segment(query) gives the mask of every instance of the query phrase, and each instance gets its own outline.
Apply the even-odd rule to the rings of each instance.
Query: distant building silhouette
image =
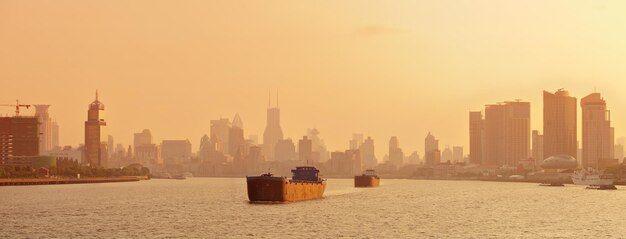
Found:
[[[363,134],[354,134],[353,133],[352,138],[349,143],[349,149],[359,149],[361,145],[363,142],[364,137]]]
[[[52,136],[53,124],[48,111],[50,105],[34,105],[36,110],[35,115],[38,119],[39,123],[39,152],[44,153],[52,149],[56,145],[53,145]]]
[[[153,137],[150,130],[148,129],[144,129],[142,132],[138,133],[134,133],[133,142],[133,147],[136,148],[137,148],[143,145],[148,145],[153,144]]]
[[[375,148],[373,139],[369,136],[363,143],[360,147],[361,155],[363,159],[365,169],[374,169],[378,164],[378,162],[375,155]]]
[[[307,137],[308,136],[303,136],[303,138],[299,140],[298,147],[299,160],[305,162],[309,164],[313,163],[313,153],[312,140]]]
[[[281,140],[276,143],[275,150],[275,160],[278,161],[288,161],[295,160],[296,158],[296,152],[295,145],[292,139],[288,138],[288,139]]]
[[[516,102],[508,102],[492,105],[485,106],[485,133],[484,160],[483,164],[491,166],[504,166],[517,167],[520,160],[527,160],[530,156],[530,102],[514,101]]]
[[[464,163],[464,160],[463,147],[459,146],[454,146],[452,149],[453,156],[452,161],[452,162],[457,163]]]
[[[425,165],[428,166],[433,166],[440,163],[441,157],[439,149],[439,140],[438,140],[429,132],[425,139]]]
[[[446,145],[446,146],[442,152],[441,155],[442,162],[447,163],[452,163],[453,161],[453,153],[449,146]]]
[[[95,167],[108,167],[107,161],[108,155],[107,144],[108,138],[106,132],[106,127],[107,125],[104,119],[104,114],[105,106],[98,100],[98,92],[96,92],[96,98],[89,106],[88,115],[88,119],[85,123],[85,143],[84,147],[85,153],[84,162],[90,166]]]
[[[231,155],[235,155],[238,153],[245,155],[247,155],[249,147],[248,146],[246,140],[244,136],[243,123],[239,114],[237,113],[234,118],[232,126],[229,133],[229,152]]]
[[[602,98],[600,93],[593,93],[581,99],[582,117],[582,166],[585,168],[591,167],[598,168],[601,160],[608,160],[613,159],[614,155],[613,153],[614,141],[613,130],[611,126],[610,112],[607,108],[605,100]]]
[[[107,155],[109,158],[110,159],[112,158],[115,152],[114,147],[113,147],[115,144],[114,137],[112,135],[108,135],[107,144]]]
[[[469,161],[470,163],[479,165],[483,163],[484,159],[484,121],[483,117],[482,112],[478,111],[479,112],[470,112],[469,116],[470,128],[470,159]]]
[[[545,158],[543,155],[544,151],[543,144],[544,146],[544,138],[542,134],[540,134],[538,130],[533,130],[532,133],[532,158],[535,159],[535,163],[537,164],[542,162]]]
[[[554,94],[546,91],[543,94],[543,114],[544,152],[543,157],[547,158],[552,156],[565,154],[574,157],[577,155],[577,111],[576,98],[569,95],[568,91],[560,89]]]
[[[361,162],[362,160],[359,150],[347,150],[343,152],[339,151],[332,152],[328,163],[330,167],[330,174],[336,176],[352,176],[362,171],[362,166]]]
[[[211,120],[210,123],[211,124],[210,129],[210,136],[213,141],[219,140],[222,144],[223,148],[223,154],[229,154],[230,150],[230,142],[231,124],[229,118],[222,118],[217,120]],[[241,129],[241,135],[243,138],[243,129]]]
[[[317,162],[325,162],[329,160],[329,157],[328,152],[326,146],[324,142],[319,136],[320,132],[316,129],[314,128],[312,129],[308,129],[307,131],[307,135],[309,139],[311,139],[312,143],[313,153],[313,160]]]
[[[266,158],[270,161],[274,160],[275,156],[274,152],[276,145],[279,141],[283,139],[283,133],[280,124],[280,110],[277,103],[277,107],[271,108],[271,101],[269,106],[268,104],[267,115],[267,122],[263,137],[263,147]],[[278,96],[277,101],[278,103]]]
[[[51,130],[51,134],[52,148],[56,148],[61,146],[59,138],[60,136],[60,127],[56,121],[53,121],[52,124]]]
[[[161,144],[161,155],[166,165],[170,165],[181,164],[186,163],[190,158],[192,154],[192,149],[191,151],[192,146],[189,140],[163,140]]]
[[[404,156],[404,154],[402,150],[399,146],[399,142],[397,137],[393,135],[390,139],[389,144],[389,152],[388,150],[389,156],[389,164],[396,169],[400,168],[403,164]]]
[[[199,146],[198,157],[200,161],[208,161],[210,152],[212,151],[211,146],[210,137],[209,139],[208,135],[204,134],[201,138]]]

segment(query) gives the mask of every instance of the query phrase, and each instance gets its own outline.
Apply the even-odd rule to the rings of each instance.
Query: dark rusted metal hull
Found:
[[[362,175],[358,175],[360,176],[355,176],[354,181],[355,187],[378,187],[380,183],[380,179],[378,176]]]
[[[283,177],[252,176],[254,177],[247,177],[247,185],[248,197],[251,202],[291,202],[316,199],[322,198],[325,190],[326,183],[325,181],[317,182],[293,182]]]

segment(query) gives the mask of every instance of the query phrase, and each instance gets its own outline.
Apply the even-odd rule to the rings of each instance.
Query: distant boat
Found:
[[[572,180],[575,185],[586,185],[601,186],[605,186],[614,185],[614,179],[613,175],[609,174],[605,174],[603,171],[597,170],[593,168],[586,169],[588,170],[582,169],[574,172],[571,177]]]
[[[326,180],[320,177],[318,168],[310,166],[302,166],[292,170],[293,175],[291,180],[285,177],[275,176],[271,173],[263,174],[260,176],[246,176],[248,197],[251,202],[289,202],[316,199],[322,198],[326,185]]]
[[[354,177],[354,183],[355,187],[378,187],[380,183],[380,177],[378,176],[374,170],[366,170],[362,175],[358,175]]]

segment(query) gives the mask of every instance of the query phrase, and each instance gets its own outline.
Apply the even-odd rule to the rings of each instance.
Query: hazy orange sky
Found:
[[[305,134],[307,128],[317,127],[331,150],[345,150],[352,133],[361,132],[374,137],[379,158],[386,153],[389,136],[397,135],[406,154],[416,150],[423,156],[423,140],[429,130],[440,139],[440,145],[468,145],[468,110],[482,110],[484,105],[508,100],[521,99],[531,101],[533,129],[542,129],[542,91],[566,88],[579,99],[597,89],[607,99],[617,136],[625,135],[626,105],[626,1],[366,1],[362,0],[342,1],[73,1],[1,1],[0,6],[0,103],[11,103],[18,98],[25,104],[51,104],[50,112],[61,126],[61,144],[82,144],[88,105],[93,99],[97,88],[105,106],[109,133],[115,137],[116,143],[131,144],[133,133],[149,127],[156,139],[191,139],[195,151],[202,135],[209,132],[210,120],[241,114],[247,135],[255,134],[262,138],[269,89],[279,89],[283,132],[294,140]],[[3,107],[0,114],[13,114],[13,108]]]

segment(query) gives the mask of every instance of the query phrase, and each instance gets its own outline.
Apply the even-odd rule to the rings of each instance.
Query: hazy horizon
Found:
[[[222,117],[232,119],[237,111],[243,119],[245,135],[257,135],[262,139],[268,102],[268,90],[272,90],[272,103],[278,89],[281,112],[281,126],[286,137],[296,140],[306,134],[306,128],[318,128],[330,151],[346,149],[353,132],[374,138],[379,159],[386,153],[389,137],[397,136],[406,155],[415,150],[423,157],[424,138],[430,130],[440,141],[440,147],[461,145],[468,154],[468,111],[483,111],[484,105],[519,99],[531,102],[531,129],[542,131],[542,92],[565,88],[578,99],[579,115],[581,98],[597,90],[606,99],[617,138],[625,135],[625,112],[617,110],[626,107],[626,98],[620,96],[625,85],[626,19],[623,13],[626,1],[559,1],[547,2],[483,1],[399,1],[382,3],[377,1],[307,2],[279,1],[270,2],[204,1],[100,1],[1,1],[0,6],[0,76],[5,94],[0,95],[0,103],[51,104],[50,114],[60,124],[60,144],[74,146],[83,142],[87,108],[97,88],[105,107],[108,133],[115,137],[115,143],[132,144],[132,134],[150,128],[157,143],[164,139],[189,139],[196,151],[201,135],[209,133],[210,121]],[[14,108],[1,107],[0,114],[13,115]],[[23,114],[33,114],[35,109],[28,109]]]

